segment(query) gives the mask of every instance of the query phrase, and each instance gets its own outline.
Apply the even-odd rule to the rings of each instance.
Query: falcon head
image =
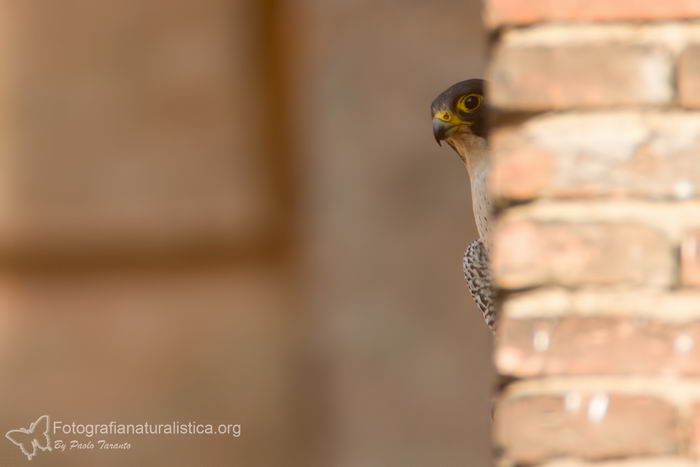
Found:
[[[431,110],[433,133],[438,144],[445,141],[456,151],[466,165],[469,156],[476,147],[481,148],[485,146],[487,126],[487,112],[484,89],[486,81],[479,79],[472,79],[456,83],[438,96],[431,105]]]

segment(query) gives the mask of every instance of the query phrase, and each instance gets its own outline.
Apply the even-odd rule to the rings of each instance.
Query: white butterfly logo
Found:
[[[50,440],[48,433],[49,427],[49,415],[42,415],[27,428],[22,428],[8,431],[5,435],[6,438],[19,447],[23,454],[31,461],[33,456],[37,455],[37,448],[43,451],[51,451]]]

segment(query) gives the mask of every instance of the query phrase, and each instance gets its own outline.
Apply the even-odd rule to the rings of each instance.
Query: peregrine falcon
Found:
[[[431,115],[434,136],[439,145],[443,140],[454,149],[466,167],[470,181],[473,212],[479,235],[467,248],[463,257],[464,274],[471,294],[482,313],[487,325],[494,333],[496,326],[496,315],[494,305],[488,254],[490,227],[489,220],[492,209],[486,186],[489,169],[489,160],[486,136],[487,128],[487,108],[485,104],[484,79],[469,79],[455,84],[439,95],[431,105]]]

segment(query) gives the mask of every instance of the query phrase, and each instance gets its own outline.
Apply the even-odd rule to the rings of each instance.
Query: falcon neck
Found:
[[[485,139],[471,134],[464,134],[459,138],[455,138],[452,142],[455,148],[467,169],[470,181],[472,204],[475,221],[479,235],[487,249],[489,245],[490,223],[491,211],[492,205],[487,188],[489,169],[490,169],[487,143]]]
[[[463,162],[468,172],[471,180],[477,173],[487,169],[488,165],[488,150],[485,138],[470,134],[464,134],[457,138],[453,138],[451,142],[454,148]]]

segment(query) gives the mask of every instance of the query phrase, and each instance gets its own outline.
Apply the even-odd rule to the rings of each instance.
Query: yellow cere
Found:
[[[456,116],[451,112],[448,110],[444,110],[442,111],[438,111],[435,115],[434,117],[448,123],[452,123],[456,120],[457,120]]]
[[[456,115],[452,112],[448,110],[439,110],[433,117],[439,119],[445,122],[454,125],[471,125],[472,122],[465,121],[461,119]]]
[[[470,125],[474,122],[468,122],[460,118],[452,112],[448,110],[438,110],[433,118],[438,118],[444,122],[449,123],[453,125]]]

